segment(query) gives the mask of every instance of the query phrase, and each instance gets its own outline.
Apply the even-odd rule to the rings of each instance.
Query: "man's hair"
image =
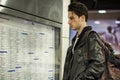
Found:
[[[87,23],[88,15],[88,9],[85,5],[85,4],[78,2],[75,2],[71,3],[68,7],[68,11],[72,11],[73,12],[79,17],[83,15],[85,15],[85,20]]]

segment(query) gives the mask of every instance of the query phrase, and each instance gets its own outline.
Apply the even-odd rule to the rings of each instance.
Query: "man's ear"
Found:
[[[85,15],[81,15],[83,16],[80,16],[81,21],[84,22],[85,20]]]

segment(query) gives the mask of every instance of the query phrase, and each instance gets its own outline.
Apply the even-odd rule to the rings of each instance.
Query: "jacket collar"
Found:
[[[85,33],[88,31],[92,30],[92,27],[90,26],[86,26],[82,31],[80,35],[77,37],[79,38],[77,43],[76,46],[79,42],[79,45],[83,45],[86,41],[86,38]],[[75,36],[72,40],[72,45],[75,41],[75,39],[77,35],[77,32]]]

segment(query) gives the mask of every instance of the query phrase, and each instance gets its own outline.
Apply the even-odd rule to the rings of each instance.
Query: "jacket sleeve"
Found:
[[[88,53],[88,62],[87,60],[88,63],[86,67],[86,69],[83,73],[82,72],[80,76],[82,77],[76,80],[98,80],[103,72],[105,68],[104,62],[105,62],[104,54],[102,52],[102,48],[99,43],[98,40],[99,42],[99,37],[96,36],[98,35],[92,34],[89,36],[89,38],[88,42],[89,40],[88,44],[89,42],[88,47],[89,47],[88,51],[87,55]]]
[[[71,48],[73,47],[70,46],[67,51],[66,58],[65,58],[64,71],[63,76],[63,80],[67,80],[69,72],[69,66],[72,56]]]

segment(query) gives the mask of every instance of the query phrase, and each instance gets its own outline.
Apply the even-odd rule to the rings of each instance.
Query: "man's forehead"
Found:
[[[74,12],[70,11],[67,12],[70,14],[74,14]]]
[[[76,14],[74,12],[70,11],[68,11],[68,17],[74,16]]]

